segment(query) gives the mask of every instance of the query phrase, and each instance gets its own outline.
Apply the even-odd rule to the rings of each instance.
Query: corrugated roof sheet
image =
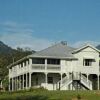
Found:
[[[31,57],[47,57],[60,58],[74,58],[74,57],[72,53],[73,50],[74,52],[75,48],[70,47],[61,43],[57,43],[59,44],[56,44],[43,50],[37,52],[31,55]]]

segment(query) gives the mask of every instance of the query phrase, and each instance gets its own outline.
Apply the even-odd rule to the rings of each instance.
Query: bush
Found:
[[[35,88],[36,87],[32,87],[28,90],[31,91],[46,91],[48,90],[43,87]]]
[[[79,100],[81,100],[81,97],[78,93],[77,98]]]

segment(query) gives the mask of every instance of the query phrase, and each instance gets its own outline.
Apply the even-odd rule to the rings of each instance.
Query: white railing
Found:
[[[43,64],[32,64],[32,69],[37,70],[44,70],[45,69],[45,65]]]
[[[45,64],[32,64],[32,69],[37,70],[41,70],[54,71],[60,71],[61,70],[61,66],[59,65],[54,65],[48,64],[46,68]]]
[[[61,80],[57,82],[57,89],[59,89],[60,87],[60,89],[65,85],[69,85],[71,83],[72,79],[72,75],[70,75],[69,78],[67,76],[62,79],[62,82]]]
[[[62,87],[66,85],[67,86],[71,83],[73,79],[71,78],[73,78],[71,74],[69,77],[69,79],[67,76],[62,79],[62,82],[61,80],[57,82],[57,89],[61,89]],[[80,82],[89,89],[92,90],[92,83],[89,79],[87,82],[87,78],[85,76],[81,75]]]
[[[47,70],[53,70],[60,71],[61,70],[61,66],[60,65],[56,65],[48,64],[47,66]]]
[[[87,87],[91,90],[92,90],[92,83],[89,79],[87,82],[87,78],[85,76],[81,75],[81,82]]]

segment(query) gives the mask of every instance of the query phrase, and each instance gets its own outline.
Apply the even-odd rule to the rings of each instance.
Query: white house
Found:
[[[43,87],[49,90],[75,90],[79,89],[84,90],[99,90],[100,86],[99,87],[100,81],[99,77],[100,75],[100,67],[99,63],[100,57],[100,51],[91,45],[88,45],[88,44],[82,47],[77,49],[75,48],[69,47],[66,42],[63,42],[56,44],[41,51],[37,52],[22,59],[8,66],[9,70],[9,90],[11,91],[25,89],[32,87],[38,88],[39,87]]]

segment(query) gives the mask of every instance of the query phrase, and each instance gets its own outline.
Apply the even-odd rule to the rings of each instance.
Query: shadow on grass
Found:
[[[24,97],[18,97],[15,99],[14,100],[48,100],[48,97],[47,96],[34,95],[34,96],[24,96]],[[10,99],[11,100],[11,99]],[[12,100],[13,100],[13,99]]]

